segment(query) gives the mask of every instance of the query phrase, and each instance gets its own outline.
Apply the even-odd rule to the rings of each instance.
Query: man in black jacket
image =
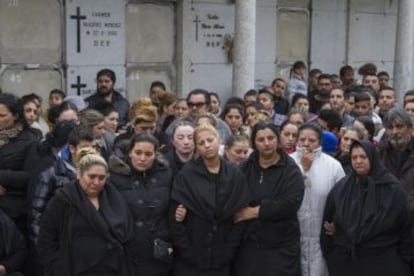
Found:
[[[102,101],[105,101],[111,103],[119,114],[119,128],[121,128],[127,124],[128,116],[130,105],[127,99],[126,99],[118,92],[114,90],[114,85],[116,81],[116,77],[115,72],[109,69],[101,69],[97,74],[97,92],[86,99],[88,103],[90,108],[98,109],[99,110],[98,106],[101,106]]]

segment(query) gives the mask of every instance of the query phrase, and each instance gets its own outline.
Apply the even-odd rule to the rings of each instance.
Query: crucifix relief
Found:
[[[85,15],[81,15],[80,8],[81,7],[77,7],[76,10],[76,15],[72,15],[71,14],[70,19],[74,19],[76,20],[77,32],[77,52],[80,53],[81,51],[81,20],[85,20],[86,18],[86,16]]]
[[[81,90],[82,88],[86,88],[87,86],[87,84],[81,83],[81,76],[78,75],[77,78],[77,80],[75,84],[71,84],[70,86],[71,88],[75,88],[77,91],[77,95],[80,96],[81,94]]]
[[[195,19],[195,20],[192,21],[195,23],[195,41],[198,41],[199,35],[199,24],[201,21],[198,16],[198,14]]]

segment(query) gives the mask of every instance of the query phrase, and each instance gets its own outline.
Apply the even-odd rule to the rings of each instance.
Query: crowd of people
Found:
[[[0,94],[0,275],[63,275],[230,276],[283,276],[414,275],[414,91],[406,91],[403,103],[396,103],[396,92],[390,85],[387,71],[378,72],[375,64],[367,63],[358,69],[359,79],[350,65],[343,66],[337,74],[326,73],[316,68],[309,70],[303,61],[293,63],[290,79],[276,78],[268,87],[246,91],[243,98],[232,97],[222,103],[219,94],[202,89],[191,90],[185,98],[180,98],[159,81],[152,82],[148,97],[142,97],[131,103],[115,90],[116,76],[111,69],[103,69],[97,73],[97,92],[89,97],[69,96],[59,89],[50,90],[48,110],[42,111],[42,98],[32,93],[20,97],[4,92]]]

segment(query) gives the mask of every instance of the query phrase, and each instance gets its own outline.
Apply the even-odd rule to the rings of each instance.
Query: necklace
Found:
[[[270,167],[270,166],[275,164],[279,161],[280,157],[280,156],[281,155],[277,154],[274,156],[269,160],[268,160],[261,158],[259,160],[260,166],[264,168]]]

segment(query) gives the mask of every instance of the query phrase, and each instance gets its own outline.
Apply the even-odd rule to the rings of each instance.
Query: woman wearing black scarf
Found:
[[[127,206],[115,188],[106,183],[108,168],[104,159],[95,152],[87,154],[81,158],[78,164],[77,181],[76,185],[68,185],[61,189],[49,203],[42,219],[38,244],[39,255],[47,275],[89,275],[110,276],[131,275],[128,271],[128,258],[126,254],[133,232],[132,221]]]
[[[414,248],[411,227],[408,216],[406,203],[407,197],[402,189],[399,181],[389,172],[384,168],[372,143],[365,141],[359,141],[352,144],[350,153],[352,172],[339,181],[329,194],[324,211],[324,225],[321,234],[321,246],[326,259],[330,276],[361,275],[391,276],[396,275],[402,276],[411,275],[414,257]]]

